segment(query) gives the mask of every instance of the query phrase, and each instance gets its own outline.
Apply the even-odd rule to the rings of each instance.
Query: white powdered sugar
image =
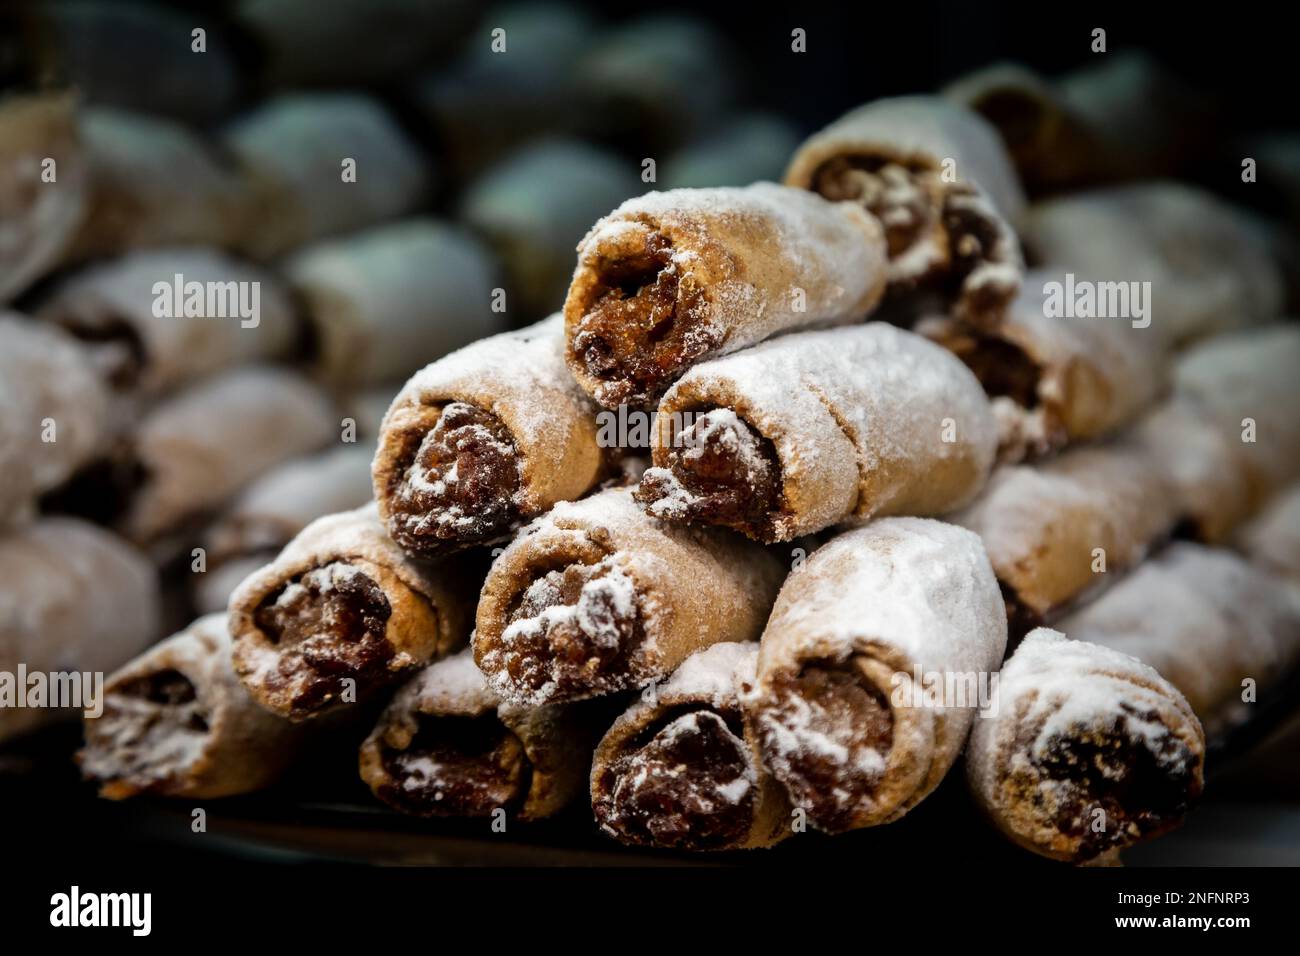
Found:
[[[659,689],[659,696],[671,699],[678,697],[706,701],[715,708],[734,707],[744,688],[754,683],[758,649],[758,643],[725,642],[716,644],[697,652],[686,659]]]

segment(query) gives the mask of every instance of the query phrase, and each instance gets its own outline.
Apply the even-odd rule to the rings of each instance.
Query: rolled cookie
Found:
[[[989,474],[997,444],[997,427],[989,404],[976,378],[951,353],[919,336],[882,322],[860,326],[787,335],[740,353],[695,366],[672,387],[659,404],[653,442],[654,467],[646,472],[636,495],[652,516],[672,521],[725,525],[764,542],[786,541],[837,524],[893,514],[935,515],[964,506],[979,492]]]
[[[303,736],[302,729],[258,706],[239,682],[231,666],[231,642],[224,612],[202,617],[177,634],[151,648],[107,678],[102,716],[85,721],[86,746],[76,755],[84,777],[98,781],[100,795],[115,800],[149,793],[172,797],[217,798],[253,792],[273,782],[295,757]]]
[[[408,559],[386,536],[373,504],[316,520],[296,536],[272,562],[246,579],[230,598],[230,623],[235,671],[254,698],[266,709],[297,722],[361,702],[463,644],[469,633],[473,589],[456,567],[437,567]]]
[[[691,653],[715,643],[754,639],[760,630],[784,571],[776,559],[759,547],[722,530],[665,527],[647,516],[633,501],[629,488],[611,488],[576,502],[563,502],[525,528],[493,564],[480,596],[473,645],[476,660],[492,686],[503,698],[521,703],[554,703],[609,694],[664,678]]]
[[[564,363],[563,319],[557,315],[528,328],[482,340],[435,362],[413,376],[393,402],[381,428],[374,464],[374,494],[390,534],[407,552],[428,557],[507,537],[515,528],[561,501],[575,499],[590,490],[602,476],[603,453],[599,445],[594,406],[573,380]]]
[[[884,247],[880,226],[860,208],[824,201],[799,190],[762,183],[747,187],[653,192],[626,202],[596,224],[578,246],[578,264],[564,305],[569,367],[583,389],[605,407],[651,403],[681,374],[698,362],[754,344],[777,333],[811,326],[852,322],[868,313],[878,302],[884,287]]]
[[[614,722],[597,747],[590,772],[592,808],[601,830],[625,844],[689,850],[719,850],[772,846],[792,833],[791,808],[781,787],[762,766],[754,740],[745,727],[741,707],[741,695],[754,684],[758,644],[731,642],[712,645],[686,659],[663,684],[649,690]]]
[[[997,582],[978,537],[963,529],[926,518],[886,518],[836,537],[816,551],[786,581],[763,634],[754,689],[744,700],[746,717],[761,750],[763,762],[816,827],[832,833],[890,822],[904,815],[934,790],[956,760],[978,709],[988,706],[987,692],[1007,644],[1007,622]]]

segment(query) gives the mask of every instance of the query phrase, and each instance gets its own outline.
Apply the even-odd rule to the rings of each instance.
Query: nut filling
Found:
[[[645,641],[639,595],[634,581],[607,559],[593,565],[575,564],[547,572],[532,582],[522,594],[501,637],[502,661],[512,684],[536,701],[575,699],[622,689],[637,679],[630,662]]]
[[[1073,727],[1068,734],[1053,735],[1045,744],[1035,744],[1036,731],[1026,726],[1017,742],[1017,752],[1030,754],[1034,767],[1029,775],[1013,774],[1011,785],[1045,814],[1062,834],[1080,840],[1084,857],[1091,857],[1167,831],[1178,826],[1199,795],[1196,757],[1183,741],[1171,733],[1152,734],[1152,729],[1160,727],[1160,715],[1125,704],[1109,727]]]
[[[88,723],[88,745],[83,760],[84,770],[105,782],[104,795],[112,797],[116,788],[123,796],[150,789],[160,790],[187,770],[208,742],[209,717],[198,700],[194,684],[178,671],[168,669],[125,681],[106,695],[103,714],[98,720]]]
[[[642,734],[639,743],[611,763],[600,782],[600,795],[592,804],[600,826],[625,842],[694,850],[724,847],[741,843],[749,832],[755,809],[757,775],[744,742],[738,713],[725,716],[706,710],[696,710],[665,719]]]
[[[406,749],[384,748],[381,760],[392,783],[383,785],[376,791],[381,800],[404,812],[426,816],[485,817],[498,808],[515,808],[526,799],[531,780],[531,768],[520,740],[493,715],[474,717],[417,715],[418,727]]]
[[[773,443],[728,409],[715,409],[698,416],[689,428],[678,435],[668,454],[668,467],[647,469],[634,496],[654,516],[667,520],[701,522],[730,527],[758,539],[771,540],[780,510],[782,480],[780,464]]]
[[[287,694],[294,713],[320,712],[342,693],[345,678],[355,680],[358,691],[389,681],[389,662],[396,654],[386,638],[386,626],[392,610],[386,596],[372,578],[346,562],[335,562],[309,571],[265,599],[255,612],[254,621],[274,646],[275,663],[256,675],[270,694]]]
[[[1007,227],[979,192],[970,184],[945,182],[937,169],[909,167],[877,157],[838,157],[825,163],[814,175],[813,188],[825,198],[835,201],[857,201],[876,217],[884,228],[889,258],[894,264],[891,286],[893,291],[907,293],[921,285],[931,286],[958,300],[962,317],[971,321],[1002,312],[1018,290],[1018,254]],[[928,240],[937,243],[931,258],[918,258],[918,252]],[[982,266],[1013,266],[1016,270],[996,269],[982,273],[977,281],[968,282]]]
[[[682,283],[669,239],[658,233],[649,232],[640,253],[600,264],[600,279],[590,291],[570,347],[586,372],[602,383],[597,398],[606,406],[647,403],[657,398],[680,373],[719,344],[717,336],[703,321],[706,309],[703,293]]]
[[[442,408],[432,426],[425,431],[414,427],[404,438],[403,466],[397,470],[388,491],[388,530],[393,539],[409,553],[431,558],[453,549],[497,539],[507,534],[519,518],[517,502],[521,484],[521,466],[512,434],[494,414],[464,402],[452,402]]]
[[[876,787],[883,778],[893,739],[893,718],[889,703],[881,691],[854,672],[851,663],[838,667],[831,665],[805,667],[799,675],[779,679],[775,686],[775,703],[760,712],[756,723],[763,750],[774,774],[784,783],[794,804],[806,808],[810,818],[822,831],[839,832],[848,829],[859,812],[872,809]]]

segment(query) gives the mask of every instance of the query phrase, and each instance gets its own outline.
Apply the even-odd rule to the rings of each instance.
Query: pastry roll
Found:
[[[220,157],[211,144],[182,124],[155,117],[107,108],[85,109],[78,124],[88,170],[88,209],[65,258],[74,261],[116,255],[132,249],[197,244],[233,249],[247,238],[252,212],[250,187],[236,169]]]
[[[1027,189],[1033,193],[1078,187],[1084,184],[1169,174],[1210,140],[1206,98],[1195,93],[1144,53],[1124,52],[1098,57],[1099,64],[1049,80],[1018,64],[1000,63],[958,80],[944,91],[945,96],[978,112],[997,128]]]
[[[983,495],[951,520],[979,534],[1004,591],[1008,615],[1019,632],[1048,619],[1088,589],[1109,579],[1103,576],[1137,564],[1153,545],[1170,534],[1179,516],[1177,499],[1168,486],[1158,462],[1142,447],[1130,442],[1075,448],[1036,467],[1004,464],[995,470]]]
[[[848,201],[869,211],[883,225],[887,245],[889,292],[894,298],[921,291],[937,294],[959,319],[981,326],[997,324],[1017,290],[1022,264],[1020,249],[1011,225],[1022,213],[1024,201],[1013,167],[993,128],[975,113],[933,96],[911,96],[879,100],[853,110],[804,142],[793,158],[784,176],[786,184],[812,190],[828,199]]]
[[[1245,449],[1237,434],[1225,430],[1213,422],[1200,402],[1187,395],[1175,395],[1143,417],[1134,427],[1132,434],[1135,441],[1146,449],[1153,461],[1157,462],[1176,503],[1181,529],[1199,541],[1213,543],[1224,541],[1252,512],[1256,506],[1250,485]]]
[[[143,794],[196,798],[217,798],[253,792],[273,782],[295,757],[303,736],[302,728],[264,710],[250,697],[233,672],[226,614],[218,613],[199,618],[182,631],[151,648],[107,678],[102,716],[84,721],[86,744],[77,756],[84,777],[98,781],[102,798],[122,799]]]
[[[1151,182],[1074,194],[1034,205],[1021,223],[1023,242],[1040,265],[1060,272],[1066,270],[1089,282],[1150,282],[1150,329],[1142,330],[1170,349],[1208,335],[1272,320],[1280,313],[1283,284],[1264,235],[1239,211],[1194,187],[1170,182]]]
[[[1027,636],[999,673],[997,711],[975,721],[965,757],[971,793],[992,822],[1015,843],[1044,857],[1077,863],[1090,861],[1177,828],[1202,791],[1205,739],[1200,723],[1180,691],[1148,665],[1110,648],[1065,638],[1062,633],[1038,627]]]
[[[429,557],[477,544],[504,539],[523,522],[544,512],[557,502],[577,498],[592,488],[603,474],[604,454],[598,442],[595,408],[565,368],[562,318],[556,315],[534,326],[479,341],[426,367],[409,381],[394,401],[382,427],[373,468],[375,497],[392,538],[410,554]]]
[[[493,291],[497,282],[496,265],[487,249],[471,235],[455,226],[424,219],[413,219],[314,245],[294,255],[285,266],[286,275],[303,304],[314,340],[315,364],[320,375],[333,384],[357,386],[399,379],[425,364],[504,326],[502,316],[493,311]]]
[[[470,186],[460,203],[460,218],[484,236],[500,256],[508,274],[513,308],[525,315],[546,315],[562,300],[573,273],[573,249],[594,220],[639,190],[640,183],[631,164],[621,157],[575,139],[555,138],[532,144],[490,169]]]
[[[494,690],[513,703],[543,704],[606,695],[664,678],[691,653],[713,643],[754,639],[760,630],[784,572],[778,560],[763,549],[721,530],[667,528],[645,515],[632,500],[630,489],[611,488],[574,503],[563,502],[525,528],[492,565],[480,595],[473,643],[475,658]]]
[[[1168,384],[1166,353],[1157,337],[1125,317],[1086,319],[1069,317],[1049,306],[1048,299],[1069,287],[1062,275],[1044,271],[1027,274],[1001,325],[986,330],[946,317],[926,319],[916,329],[953,351],[974,371],[993,403],[1000,424],[1002,460],[1018,460],[1029,454],[1041,455],[1069,444],[1102,437],[1126,424],[1147,407]]]
[[[987,693],[1006,646],[1007,624],[998,585],[979,539],[968,531],[926,518],[887,518],[839,536],[812,553],[803,567],[793,572],[781,591],[762,637],[755,688],[745,699],[746,719],[761,749],[763,762],[816,827],[830,833],[888,823],[906,814],[937,786],[959,755],[977,710],[990,706]]]
[[[0,536],[0,671],[13,676],[22,665],[28,674],[79,671],[87,681],[82,690],[89,695],[96,691],[88,677],[94,673],[112,671],[159,637],[161,611],[157,576],[153,565],[126,542],[91,524],[70,518],[50,517]],[[70,712],[48,707],[0,707],[0,741],[65,716]],[[86,700],[86,710],[99,702]]]
[[[323,516],[360,507],[371,499],[370,461],[372,456],[369,445],[347,444],[283,464],[249,484],[210,526],[202,541],[207,556],[206,571],[196,582],[197,601],[205,611],[224,610],[235,585],[274,556],[311,521]]]
[[[472,613],[472,585],[462,580],[461,569],[411,561],[387,538],[373,504],[316,520],[296,536],[276,559],[246,579],[231,596],[229,609],[235,671],[258,703],[272,712],[296,721],[314,718],[364,700],[466,642]]]
[[[1250,491],[1256,505],[1300,477],[1300,417],[1295,414],[1296,389],[1295,376],[1300,364],[1300,325],[1287,323],[1215,337],[1202,343],[1181,357],[1174,370],[1175,389],[1199,402],[1205,418],[1226,435],[1243,458]]]
[[[1253,562],[1280,576],[1288,577],[1300,584],[1300,484],[1283,492],[1243,529],[1239,537],[1239,543],[1242,549]]]
[[[0,525],[29,511],[35,496],[60,486],[104,448],[108,426],[108,395],[89,357],[73,340],[56,329],[26,320],[15,313],[0,313]]]
[[[0,103],[0,303],[8,302],[56,265],[84,216],[88,192],[86,163],[77,132],[71,95],[11,96]]]
[[[431,187],[427,160],[380,104],[356,93],[306,93],[276,97],[228,126],[221,137],[225,148],[234,156],[253,186],[255,215],[244,251],[258,259],[270,258],[311,240],[358,229],[414,210]],[[355,161],[355,168],[344,167],[347,160]]]
[[[1248,678],[1262,687],[1277,679],[1300,655],[1300,588],[1259,569],[1235,553],[1179,541],[1134,570],[1091,603],[1068,615],[1060,627],[1080,639],[1110,647],[1144,661],[1179,689],[1207,728],[1240,719],[1248,708],[1241,698]]]
[[[643,478],[636,496],[657,519],[726,525],[764,542],[786,541],[840,523],[890,514],[934,515],[964,506],[979,492],[990,472],[997,444],[997,427],[989,404],[976,378],[949,352],[919,336],[882,322],[785,336],[740,353],[695,366],[673,386],[660,403],[654,436],[654,466]]]
[[[884,247],[880,227],[871,217],[852,205],[828,203],[803,191],[762,183],[747,187],[655,192],[627,201],[595,225],[578,246],[578,264],[564,305],[569,366],[581,386],[605,407],[651,403],[681,374],[698,362],[752,345],[777,333],[817,325],[857,321],[876,306],[884,287]]]
[[[583,791],[597,734],[584,718],[582,705],[520,706],[504,702],[491,690],[467,649],[426,667],[399,690],[360,749],[360,776],[382,802],[404,813],[422,816],[490,817],[498,808],[521,820],[531,821],[553,816]]]
[[[713,645],[689,656],[649,698],[643,696],[616,720],[596,749],[590,775],[592,808],[601,830],[625,844],[697,851],[768,847],[792,834],[792,810],[782,788],[761,765],[756,745],[744,725],[740,698],[754,684],[758,644],[728,642]]]
[[[119,523],[126,535],[136,542],[153,542],[219,506],[255,478],[278,464],[323,447],[335,433],[336,415],[323,393],[294,373],[280,368],[248,366],[208,379],[156,406],[143,418],[131,439],[132,455],[140,480]]]
[[[229,367],[284,355],[299,344],[299,322],[287,290],[277,277],[260,268],[204,247],[140,250],[78,271],[59,282],[38,306],[37,317],[61,326],[83,341],[109,383],[119,389],[155,393],[187,383],[200,376]]]

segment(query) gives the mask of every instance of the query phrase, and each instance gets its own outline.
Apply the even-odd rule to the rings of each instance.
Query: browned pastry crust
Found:
[[[938,294],[961,320],[982,326],[997,324],[1017,290],[1023,262],[1012,224],[1020,215],[1024,201],[1015,172],[993,128],[975,113],[936,97],[911,96],[878,100],[850,112],[810,138],[796,152],[785,175],[786,184],[812,190],[834,201],[849,201],[868,210],[885,227],[889,259],[889,295],[895,299],[910,297],[919,290]]]
[[[886,518],[838,536],[812,554],[784,585],[763,635],[754,690],[744,700],[747,722],[767,767],[815,827],[832,833],[886,823],[900,818],[933,791],[955,762],[977,710],[1006,649],[1007,623],[997,582],[978,538],[966,530],[925,518]],[[961,690],[925,686],[935,675],[961,677]]]
[[[597,223],[578,246],[578,265],[564,305],[568,366],[583,389],[604,407],[650,404],[691,365],[793,329],[850,322],[867,314],[878,303],[884,287],[884,242],[879,224],[854,206],[828,203],[799,191],[761,182],[745,188],[683,189],[652,193],[628,201]]]
[[[951,318],[925,319],[916,329],[954,352],[974,371],[993,403],[1001,425],[1000,458],[1005,461],[1045,454],[1069,444],[1102,437],[1127,424],[1163,390],[1167,382],[1166,353],[1157,337],[1145,328],[1135,328],[1127,318],[1077,319],[1049,315],[1044,301],[1048,282],[1061,282],[1061,276],[1044,271],[1028,273],[1000,326],[983,330]]]
[[[725,525],[763,542],[785,541],[840,523],[859,523],[886,514],[933,515],[964,506],[979,492],[993,463],[998,431],[988,401],[974,376],[948,352],[913,334],[880,322],[860,326],[794,334],[694,367],[660,401],[654,437],[654,467],[644,475],[636,496],[653,516],[671,521]]]
[[[975,720],[965,761],[972,794],[989,818],[1014,842],[1042,856],[1081,864],[1178,827],[1202,791],[1205,739],[1200,723],[1179,691],[1149,666],[1129,656],[1099,645],[1065,640],[1061,633],[1040,628],[1030,633],[1000,672],[997,714]]]
[[[260,705],[292,720],[308,719],[346,706],[347,681],[353,682],[358,703],[430,661],[447,654],[467,639],[473,589],[453,566],[436,567],[407,558],[385,534],[373,504],[359,509],[319,519],[303,530],[274,561],[245,580],[231,597],[230,618],[235,671]]]
[[[107,678],[103,715],[85,721],[86,746],[76,755],[85,777],[99,781],[101,796],[116,800],[149,793],[173,797],[215,798],[249,793],[270,784],[294,760],[303,737],[302,729],[258,707],[238,680],[231,666],[231,641],[224,612],[200,618],[181,632],[155,646]]]
[[[686,659],[663,685],[653,688],[653,697],[643,697],[618,718],[600,742],[591,766],[591,795],[594,814],[602,830],[623,843],[694,851],[767,847],[792,834],[792,811],[781,787],[763,768],[754,742],[745,728],[739,699],[753,683],[757,644],[721,643],[705,649]]]
[[[995,470],[983,494],[972,505],[951,517],[953,521],[980,534],[1006,597],[1008,612],[1016,622],[1037,624],[1049,619],[1092,587],[1106,582],[1116,573],[1139,562],[1152,547],[1171,533],[1180,514],[1177,500],[1156,460],[1138,444],[1127,440],[1072,449],[1036,467],[1004,464]],[[1100,556],[1095,549],[1103,549],[1105,573],[1100,573]]]
[[[558,501],[574,499],[591,489],[601,476],[605,459],[597,440],[595,408],[576,385],[565,366],[562,319],[557,315],[529,328],[484,340],[436,362],[415,375],[397,396],[384,420],[373,467],[375,497],[392,538],[411,554],[429,557],[504,539],[523,522],[539,514]]]
[[[692,652],[717,642],[753,639],[758,634],[784,571],[774,557],[757,546],[721,530],[666,527],[650,518],[633,502],[630,488],[611,488],[577,502],[560,504],[526,528],[492,565],[480,597],[474,641],[475,658],[493,688],[505,698],[522,703],[552,703],[608,694],[665,677]]]
[[[532,821],[554,815],[583,790],[596,734],[581,705],[522,707],[500,701],[477,668],[468,648],[453,656],[428,666],[400,689],[360,749],[360,775],[381,801],[402,812],[419,816],[487,817],[500,808],[522,821]]]

